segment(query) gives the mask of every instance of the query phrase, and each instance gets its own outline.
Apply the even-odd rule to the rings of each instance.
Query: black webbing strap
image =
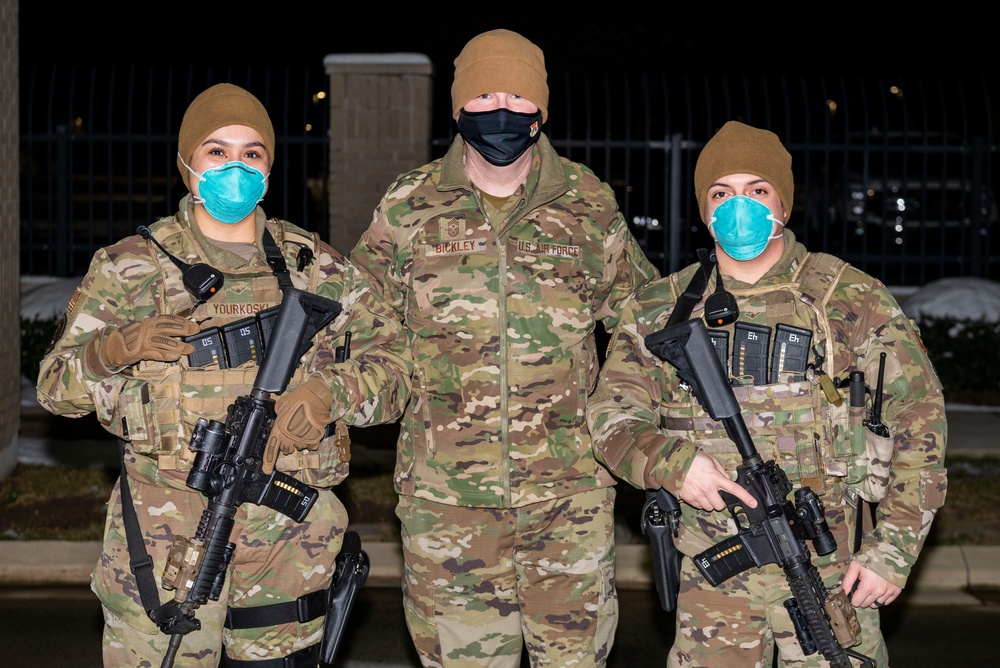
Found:
[[[316,668],[320,661],[320,644],[318,643],[297,651],[287,656],[268,659],[247,661],[233,659],[224,655],[222,665],[228,668]]]
[[[124,440],[119,440],[121,468],[119,483],[124,527],[127,540],[131,571],[135,577],[141,601],[148,615],[152,618],[152,613],[161,606],[155,580],[152,569],[153,562],[146,549],[142,538],[129,487],[125,463],[125,444]]]
[[[261,606],[238,608],[228,607],[224,626],[229,629],[240,629],[279,625],[291,622],[305,623],[326,614],[328,606],[327,601],[328,591],[324,589],[300,596],[297,600]]]
[[[265,227],[262,240],[267,261],[278,281],[280,289],[283,291],[289,288],[293,287],[288,270],[287,265],[281,251],[269,230]]]
[[[696,271],[684,292],[678,299],[665,327],[672,326],[688,319],[693,308],[703,296],[709,276],[715,264],[715,255],[707,249],[696,249],[701,265],[701,271]]]

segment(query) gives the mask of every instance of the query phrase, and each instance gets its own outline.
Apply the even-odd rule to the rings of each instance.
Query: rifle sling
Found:
[[[688,319],[694,307],[702,298],[707,285],[708,277],[711,273],[716,262],[715,253],[706,249],[696,249],[702,267],[694,275],[682,294],[678,299],[665,327],[670,327]],[[655,503],[656,492],[652,490],[647,490],[646,495],[648,500]],[[661,512],[666,512],[666,508],[660,508]]]
[[[282,292],[292,286],[287,265],[281,252],[269,230],[265,227],[262,240],[266,258],[268,263],[277,279]]]
[[[715,254],[706,249],[696,249],[701,265],[701,271],[696,271],[684,292],[678,299],[665,327],[669,327],[688,319],[694,307],[702,297],[708,281],[708,277],[711,273],[716,262]]]
[[[154,620],[153,612],[161,606],[158,594],[158,590],[152,570],[153,562],[146,549],[141,533],[134,507],[129,486],[125,462],[125,454],[126,446],[124,440],[119,439],[119,444],[121,467],[119,482],[123,520],[130,559],[130,569],[136,581],[141,601],[149,617]]]
[[[284,292],[287,289],[293,287],[287,265],[281,251],[269,230],[265,227],[262,239],[263,246],[268,264],[271,268],[279,284],[279,288]],[[324,439],[334,435],[335,431],[336,423],[329,423],[326,428],[323,437]],[[309,250],[304,247],[303,250]]]

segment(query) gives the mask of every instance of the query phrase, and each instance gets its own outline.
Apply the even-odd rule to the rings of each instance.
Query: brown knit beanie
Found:
[[[189,164],[194,151],[211,133],[222,127],[233,125],[243,125],[254,129],[262,136],[272,166],[274,161],[275,140],[273,127],[267,112],[258,99],[244,89],[228,83],[222,83],[210,87],[197,96],[190,104],[182,120],[178,138],[178,154],[177,165],[185,185],[190,190],[189,178],[191,174],[181,161],[182,156],[184,161]]]
[[[785,210],[785,222],[787,222],[792,210],[794,191],[794,183],[791,165],[791,156],[774,133],[752,127],[736,121],[729,121],[706,143],[697,161],[694,176],[697,203],[703,219],[706,196],[711,185],[720,178],[732,174],[751,174],[767,180],[776,190]]]
[[[549,93],[543,53],[536,45],[519,34],[505,29],[497,29],[480,34],[469,41],[455,60],[455,74],[451,90],[454,118],[468,101],[482,94],[496,92],[516,94],[534,103],[542,113],[542,122],[547,122]]]

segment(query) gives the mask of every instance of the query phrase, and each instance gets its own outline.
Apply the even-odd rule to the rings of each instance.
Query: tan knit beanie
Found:
[[[698,206],[703,219],[706,196],[711,185],[720,178],[732,174],[751,174],[767,180],[776,190],[785,210],[785,222],[787,222],[792,210],[794,191],[794,183],[791,165],[791,156],[774,133],[752,127],[736,121],[729,121],[706,143],[697,161],[694,175],[695,191]]]
[[[178,138],[178,154],[177,164],[185,186],[190,190],[189,178],[191,174],[181,161],[181,157],[189,164],[195,149],[213,132],[222,127],[233,125],[243,125],[255,129],[262,137],[272,166],[274,162],[275,139],[273,127],[267,112],[258,99],[244,89],[228,83],[222,83],[210,87],[197,96],[190,104],[182,120]]]
[[[500,92],[516,94],[532,102],[542,111],[542,123],[547,122],[549,93],[543,53],[536,45],[519,34],[505,29],[499,29],[482,33],[469,41],[455,60],[455,74],[451,90],[454,118],[468,101],[484,93]]]

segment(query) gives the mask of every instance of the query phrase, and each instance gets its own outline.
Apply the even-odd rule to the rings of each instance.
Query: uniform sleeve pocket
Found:
[[[854,488],[861,498],[873,503],[877,503],[884,497],[889,485],[890,472],[893,449],[893,437],[881,437],[864,428],[865,449],[864,456],[861,461],[863,473],[860,481]]]
[[[921,471],[920,478],[920,502],[922,511],[926,511],[935,510],[943,506],[946,498],[947,486],[947,473],[945,469],[937,469]]]

